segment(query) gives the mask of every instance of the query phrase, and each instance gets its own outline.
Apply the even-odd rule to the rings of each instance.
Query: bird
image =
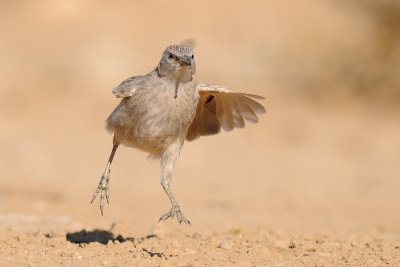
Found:
[[[263,105],[256,101],[265,99],[264,97],[252,94],[234,92],[225,87],[208,83],[195,81],[193,77],[196,72],[196,61],[194,55],[195,39],[186,39],[175,45],[170,45],[165,49],[157,66],[148,75],[134,76],[123,81],[111,92],[118,98],[123,98],[106,120],[106,128],[113,136],[113,147],[103,174],[92,198],[91,204],[100,192],[100,209],[103,216],[104,202],[104,197],[109,204],[109,185],[111,164],[118,147],[122,144],[126,146],[133,147],[149,153],[149,157],[161,161],[161,184],[171,203],[172,207],[168,212],[161,216],[158,222],[176,217],[179,224],[183,222],[190,225],[190,221],[184,217],[183,213],[170,188],[175,164],[185,141],[192,141],[202,136],[218,134],[222,129],[229,132],[235,128],[244,128],[245,120],[251,123],[258,123],[257,114],[264,114],[266,111]]]

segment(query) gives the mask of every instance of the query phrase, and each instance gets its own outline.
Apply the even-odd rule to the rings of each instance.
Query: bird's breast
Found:
[[[153,100],[153,106],[147,110],[147,118],[143,118],[154,127],[160,129],[160,135],[164,134],[171,135],[187,131],[187,128],[193,120],[196,110],[198,99],[198,93],[192,88],[188,86],[182,86],[181,84],[177,91],[171,90],[161,90]]]
[[[198,100],[198,93],[194,87],[187,84],[179,87],[175,98],[175,86],[161,85],[147,89],[136,91],[132,97],[123,99],[107,120],[106,125],[108,129],[116,135],[120,137],[122,143],[127,145],[134,146],[146,151],[161,150],[169,144],[177,139],[184,140],[190,125],[194,118]]]

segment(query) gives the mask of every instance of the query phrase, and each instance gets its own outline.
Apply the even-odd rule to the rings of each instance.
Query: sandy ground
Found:
[[[361,232],[339,237],[325,233],[321,233],[309,235],[288,235],[284,232],[270,228],[247,229],[243,228],[231,228],[217,232],[186,230],[165,233],[164,227],[158,227],[146,235],[135,234],[133,228],[124,223],[116,223],[108,230],[77,231],[69,232],[63,230],[46,232],[40,230],[29,232],[10,230],[2,232],[1,249],[3,257],[2,262],[3,266],[18,265],[41,265],[48,266],[53,265],[119,266],[123,265],[134,266],[286,266],[383,266],[387,265],[394,266],[399,264],[399,242],[384,238],[380,232],[376,231]]]
[[[97,266],[400,266],[400,137],[399,111],[384,105],[369,105],[365,95],[361,98],[334,95],[334,89],[349,86],[342,81],[349,76],[337,77],[329,71],[343,51],[329,53],[341,47],[350,47],[356,51],[368,35],[368,27],[347,27],[363,20],[361,15],[342,11],[324,1],[268,3],[254,1],[251,5],[235,2],[226,10],[227,2],[196,4],[187,9],[183,0],[175,6],[152,2],[124,3],[118,6],[77,1],[45,1],[32,4],[7,1],[1,3],[2,32],[0,46],[1,59],[0,116],[0,266],[53,266],[62,265]],[[157,219],[171,207],[159,183],[160,163],[146,159],[146,154],[131,148],[121,147],[116,154],[111,171],[110,205],[106,205],[104,217],[100,215],[98,200],[90,205],[91,197],[97,185],[111,150],[112,137],[104,131],[104,121],[118,102],[109,91],[121,81],[134,74],[144,74],[155,66],[165,46],[187,37],[198,38],[196,79],[229,86],[234,90],[263,95],[268,113],[260,117],[260,124],[186,143],[176,167],[172,188],[183,212],[193,225],[179,225],[174,219],[157,224]],[[331,90],[321,103],[312,98],[300,97],[298,90],[314,86],[326,86]],[[166,33],[171,26],[175,31]]]

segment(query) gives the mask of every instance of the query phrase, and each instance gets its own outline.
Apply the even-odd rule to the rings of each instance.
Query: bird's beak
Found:
[[[185,55],[180,61],[181,64],[184,65],[190,66],[192,65],[191,61],[189,57]]]

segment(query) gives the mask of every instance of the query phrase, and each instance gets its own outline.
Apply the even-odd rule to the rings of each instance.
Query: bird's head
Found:
[[[192,76],[195,74],[196,68],[196,64],[194,56],[193,49],[187,45],[183,44],[173,45],[167,47],[163,53],[160,62],[158,66],[158,71],[161,76],[171,79],[178,82],[187,82],[192,80]]]

